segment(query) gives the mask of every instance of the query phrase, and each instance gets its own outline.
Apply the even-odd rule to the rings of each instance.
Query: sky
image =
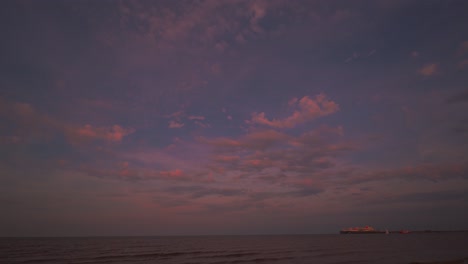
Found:
[[[2,1],[0,12],[0,187],[0,236],[52,236],[286,234],[336,233],[342,228],[369,225],[379,229],[441,230],[468,229],[468,15],[468,2],[460,0],[378,1],[213,0],[201,1],[51,1]]]

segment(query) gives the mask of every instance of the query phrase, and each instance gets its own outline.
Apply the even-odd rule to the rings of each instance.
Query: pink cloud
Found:
[[[297,108],[292,115],[286,118],[282,119],[273,119],[271,120],[266,117],[264,112],[258,113],[253,113],[251,120],[247,120],[246,122],[252,124],[258,124],[272,127],[277,128],[292,128],[300,124],[302,124],[320,117],[332,114],[339,110],[338,104],[330,100],[328,100],[324,94],[320,94],[312,98],[305,96],[299,100],[290,100],[289,104]]]
[[[329,138],[333,136],[343,136],[344,132],[342,126],[334,127],[325,126],[321,126],[318,128],[304,133],[298,137],[294,138],[291,138],[290,142],[289,143],[294,146],[300,146],[309,145],[311,144],[323,142],[324,139]]]
[[[288,106],[293,107],[291,106],[295,106],[298,101],[298,98],[295,97],[291,99],[288,101]]]
[[[63,125],[59,121],[37,111],[31,104],[25,103],[3,101],[0,97],[0,116],[3,116],[12,121],[15,125],[15,136],[20,137],[22,142],[26,142],[31,139],[50,140],[55,135],[57,131],[63,131]]]
[[[212,139],[203,138],[199,138],[200,142],[208,144],[218,148],[234,149],[241,148],[256,150],[261,150],[272,147],[277,144],[285,143],[289,137],[285,134],[272,130],[263,130],[249,133],[238,139],[234,139],[223,137],[216,138]]]
[[[305,135],[322,136],[326,136],[335,135],[342,136],[344,135],[344,131],[342,126],[331,127],[327,125],[323,125],[315,129],[304,134]]]
[[[102,140],[112,142],[120,142],[126,136],[130,134],[135,132],[135,130],[131,128],[124,128],[118,125],[115,125],[111,127],[94,127],[88,124],[82,127],[74,128],[69,128],[67,132],[68,135],[71,140],[74,141],[86,139],[87,140]]]
[[[159,172],[160,175],[167,178],[173,178],[171,179],[178,178],[182,178],[184,176],[184,172],[183,171],[179,169],[174,169],[176,170],[163,171]]]
[[[199,141],[205,143],[214,147],[214,154],[211,159],[213,162],[212,166],[219,166],[225,168],[218,173],[228,173],[234,171],[242,172],[242,174],[235,176],[240,178],[247,177],[254,177],[265,178],[266,181],[277,181],[281,177],[267,177],[261,176],[264,170],[276,168],[284,172],[296,173],[296,175],[301,175],[309,173],[313,173],[335,167],[338,162],[337,158],[342,155],[351,151],[356,150],[358,146],[355,142],[345,141],[339,138],[343,134],[343,130],[342,126],[334,127],[322,126],[299,136],[293,136],[273,130],[263,130],[251,132],[238,138],[216,138],[212,139],[200,138]]]
[[[435,63],[430,63],[432,64],[427,64],[423,66],[423,67],[418,70],[418,73],[426,77],[431,76],[437,73],[438,71],[438,65]]]
[[[266,159],[247,159],[243,161],[244,165],[251,167],[268,167],[272,165],[273,164],[270,160]]]
[[[203,128],[207,128],[211,127],[209,124],[203,123],[197,120],[195,120],[194,123],[199,126]]]
[[[30,104],[24,103],[15,103],[13,106],[15,112],[19,115],[23,117],[30,117],[35,115],[36,113],[32,106]]]
[[[105,164],[83,165],[79,168],[79,170],[93,177],[114,179],[119,180],[141,181],[152,180],[189,180],[187,181],[196,180],[200,182],[207,179],[201,177],[196,179],[192,179],[193,174],[187,173],[181,169],[169,169],[165,170],[155,169],[148,168],[144,166],[134,165],[131,166],[128,161],[124,161],[119,163],[116,165],[106,166]]]
[[[109,127],[105,126],[95,126],[89,125],[80,126],[73,123],[60,120],[48,115],[38,112],[32,105],[25,103],[5,103],[7,113],[14,119],[19,130],[21,130],[22,138],[33,137],[50,138],[57,133],[62,133],[73,143],[77,143],[86,140],[102,140],[110,142],[120,142],[126,136],[136,131],[132,128],[124,128],[119,125],[114,125]]]
[[[229,155],[218,155],[213,158],[215,161],[224,162],[231,162],[239,160],[240,158],[239,156]]]
[[[179,8],[168,7],[163,9],[153,8],[144,8],[145,4],[130,2],[120,3],[118,12],[120,29],[131,38],[143,43],[147,43],[165,50],[173,50],[182,47],[186,50],[191,49],[194,44],[207,48],[214,48],[220,51],[224,51],[232,45],[226,37],[226,32],[236,36],[234,44],[243,43],[275,30],[265,28],[260,22],[267,14],[267,10],[277,11],[289,3],[284,1],[201,1]],[[108,45],[118,41],[101,37],[101,41]],[[135,23],[139,25],[147,25],[141,30],[134,30]],[[105,31],[102,35],[110,35]]]
[[[25,126],[29,129],[37,129],[41,127],[54,128],[59,126],[58,122],[46,115],[42,114],[35,109],[31,104],[14,102],[15,103],[5,102],[4,107],[3,114],[10,118],[13,118],[16,122],[21,123],[21,125]]]
[[[214,139],[210,139],[202,138],[203,137],[199,138],[199,141],[203,143],[207,143],[214,146],[219,147],[238,147],[242,146],[242,143],[241,142],[237,140],[224,137],[219,137]]]
[[[184,124],[182,123],[180,123],[176,121],[171,120],[170,122],[169,120],[169,128],[180,128],[184,126]]]
[[[192,175],[204,170],[207,163],[209,163],[211,151],[208,147],[199,143],[193,143],[184,141],[176,138],[173,143],[163,148],[144,147],[131,149],[124,152],[115,153],[115,156],[122,160],[127,160],[139,165],[142,169],[146,170],[171,171],[175,169],[182,170],[185,175]],[[196,177],[199,179],[206,179],[207,172],[206,174]],[[151,177],[158,177],[159,173],[155,172]]]
[[[262,28],[259,26],[258,21],[262,19],[266,14],[266,10],[267,6],[266,7],[266,2],[254,1],[256,2],[250,2],[251,4],[249,7],[251,14],[250,24],[251,30],[258,33],[258,32],[262,32]]]
[[[195,124],[201,127],[206,128],[210,127],[210,125],[202,122],[201,121],[207,119],[203,116],[195,115],[191,115],[187,116],[184,112],[185,111],[179,111],[165,116],[166,118],[170,118],[173,119],[169,121],[169,123],[168,127],[171,128],[181,128],[185,125],[183,121],[185,120],[185,121],[189,120],[193,122]]]
[[[180,110],[182,111],[178,111],[165,116],[165,117],[179,119],[183,116],[184,116],[184,111]]]
[[[205,117],[203,116],[198,116],[192,115],[187,118],[190,120],[205,120]]]
[[[274,146],[274,145],[279,144],[286,142],[289,137],[288,135],[272,130],[265,130],[261,131],[257,131],[250,133],[246,135],[242,138],[242,144],[246,147],[258,149],[263,149]]]
[[[438,181],[449,180],[458,178],[467,179],[468,166],[464,163],[440,163],[438,164],[418,164],[384,170],[365,171],[357,170],[350,171],[348,176],[344,178],[343,182],[347,185],[354,184],[359,184],[367,182],[382,181],[400,179],[408,181],[412,181],[423,180],[436,182]],[[347,172],[342,175],[348,174]]]

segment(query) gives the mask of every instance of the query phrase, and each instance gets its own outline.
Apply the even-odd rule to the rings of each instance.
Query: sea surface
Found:
[[[279,235],[245,236],[137,237],[93,237],[71,238],[0,238],[0,263],[77,263],[119,263],[123,264],[138,263],[198,264],[205,263],[216,264],[229,263],[272,263],[276,264],[289,263],[340,263],[345,264],[368,263],[387,263],[391,264],[431,261],[443,261],[468,258],[468,232],[454,233],[395,234],[309,235]]]

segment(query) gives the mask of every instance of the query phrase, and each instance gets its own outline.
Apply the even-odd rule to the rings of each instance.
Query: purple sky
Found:
[[[295,1],[287,0],[255,1],[21,1],[6,0],[0,9],[0,88],[0,236],[135,235],[334,233],[345,227],[366,225],[391,229],[468,229],[468,15],[468,1]]]

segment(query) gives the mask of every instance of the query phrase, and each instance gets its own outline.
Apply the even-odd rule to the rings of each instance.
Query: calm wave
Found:
[[[383,235],[316,235],[250,236],[211,236],[189,237],[134,237],[82,238],[0,238],[0,263],[74,263],[78,264],[87,263],[155,263],[184,264],[259,263],[344,263],[409,263],[415,261],[437,261],[468,258],[468,233],[431,233],[429,234],[413,234],[403,235],[397,234]]]

